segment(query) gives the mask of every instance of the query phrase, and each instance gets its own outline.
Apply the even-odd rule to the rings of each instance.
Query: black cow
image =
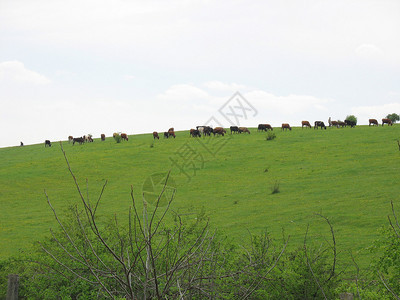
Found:
[[[164,132],[164,138],[169,138],[169,132]]]
[[[200,130],[194,129],[189,131],[191,132],[190,133],[192,137],[201,137],[201,135]]]
[[[73,138],[73,144],[74,146],[75,142],[78,142],[80,145],[84,143],[85,142],[85,138],[83,137],[79,137],[77,138]]]
[[[239,130],[238,126],[231,126],[230,129],[231,135],[233,132],[238,133],[239,131]]]
[[[45,147],[48,147],[46,146],[51,147],[51,143],[50,140],[45,140]]]
[[[315,121],[314,124],[314,129],[318,129],[318,127],[321,127],[321,130],[323,127],[326,131],[326,127],[323,121]]]
[[[213,132],[213,128],[209,126],[205,126],[204,131],[204,136],[211,136],[211,135]]]
[[[356,126],[356,122],[352,120],[346,120],[344,121],[346,125],[350,126],[352,128]]]

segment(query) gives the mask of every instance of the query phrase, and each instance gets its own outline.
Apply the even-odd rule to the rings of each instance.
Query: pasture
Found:
[[[314,213],[325,215],[333,225],[340,258],[350,263],[349,250],[361,266],[368,265],[370,254],[366,249],[378,235],[378,229],[383,225],[388,224],[387,217],[391,212],[390,200],[394,201],[400,215],[400,153],[396,140],[400,139],[400,125],[381,127],[329,128],[322,130],[294,127],[288,132],[275,127],[276,139],[267,142],[265,132],[257,132],[256,128],[250,128],[251,134],[228,134],[224,136],[192,138],[188,131],[176,132],[176,138],[153,140],[153,134],[129,135],[129,140],[117,144],[111,136],[104,141],[97,137],[94,142],[81,145],[63,142],[63,146],[73,171],[86,195],[86,178],[89,198],[95,202],[105,180],[109,180],[99,207],[99,215],[105,217],[117,214],[122,223],[126,221],[128,208],[131,204],[130,189],[132,184],[136,201],[141,199],[143,182],[151,175],[172,169],[171,175],[176,183],[177,191],[171,208],[192,220],[203,213],[210,218],[211,227],[238,243],[251,232],[258,233],[267,228],[275,239],[280,240],[283,234],[292,236],[289,244],[292,248],[301,246],[309,223],[309,237],[316,242],[330,239],[329,226]],[[63,209],[80,201],[58,142],[52,141],[52,147],[45,148],[44,144],[0,149],[0,244],[0,259],[30,248],[31,243],[49,234],[49,229],[57,226],[44,194],[44,189],[61,217]],[[271,188],[279,183],[279,193],[271,194]],[[185,167],[181,170],[176,166],[185,162]]]

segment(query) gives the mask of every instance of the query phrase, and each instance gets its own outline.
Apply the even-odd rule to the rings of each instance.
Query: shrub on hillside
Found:
[[[353,122],[356,126],[357,122],[357,117],[356,117],[353,115],[348,115],[345,120],[348,121]]]
[[[385,117],[391,120],[392,122],[393,123],[397,123],[395,122],[400,121],[400,116],[398,114],[394,113],[390,114],[389,114]]]
[[[115,136],[114,134],[114,138],[117,143],[121,143],[122,139],[121,135],[120,134],[116,134]]]
[[[276,138],[276,134],[274,132],[270,131],[268,131],[267,134],[266,139],[267,141],[272,140],[274,140]]]

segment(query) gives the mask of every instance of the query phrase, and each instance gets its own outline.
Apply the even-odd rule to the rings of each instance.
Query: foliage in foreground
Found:
[[[314,246],[306,231],[303,246],[293,251],[285,251],[288,238],[279,245],[266,233],[254,236],[242,245],[233,245],[211,230],[205,217],[199,215],[196,221],[188,221],[170,210],[172,199],[162,208],[157,201],[151,209],[145,201],[142,207],[136,204],[131,191],[132,205],[130,210],[128,226],[121,226],[117,217],[100,221],[96,213],[105,185],[96,203],[90,203],[81,192],[74,175],[69,167],[77,188],[82,205],[71,207],[61,219],[48,201],[59,226],[50,237],[35,245],[31,253],[25,253],[16,258],[0,264],[1,281],[0,289],[6,292],[6,275],[17,272],[21,278],[20,296],[24,298],[45,299],[63,298],[78,299],[115,298],[138,299],[154,298],[223,299],[281,299],[283,294],[288,299],[335,299],[341,291],[350,291],[367,299],[390,299],[399,294],[400,262],[400,228],[393,208],[394,220],[389,219],[391,227],[384,232],[382,240],[378,241],[375,249],[382,251],[373,269],[376,275],[361,281],[358,274],[355,283],[345,284],[336,270],[337,261],[336,242],[333,227],[328,219],[320,215],[331,228],[332,242]],[[378,276],[381,283],[375,284]]]

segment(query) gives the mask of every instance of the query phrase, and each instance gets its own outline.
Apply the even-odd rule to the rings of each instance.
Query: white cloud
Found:
[[[385,118],[388,114],[395,113],[400,114],[400,103],[398,102],[396,103],[389,103],[380,105],[368,106],[364,106],[354,107],[352,110],[352,114],[354,114],[358,119],[358,123],[363,124],[368,124],[368,119],[373,118],[379,120],[382,118]]]
[[[384,53],[380,48],[373,44],[363,44],[359,46],[355,49],[355,51],[356,55],[364,59],[375,59],[382,58],[384,55]]]
[[[210,81],[205,83],[204,82],[204,86],[209,89],[213,90],[229,92],[243,91],[247,89],[247,88],[245,85],[233,83],[228,84],[220,81]]]
[[[157,94],[157,98],[165,101],[169,101],[185,103],[190,103],[194,101],[204,100],[209,97],[207,92],[193,85],[189,84],[177,84],[179,85],[174,85],[169,88],[164,92],[158,95]]]
[[[29,69],[25,68],[24,64],[18,61],[8,61],[0,63],[0,81],[24,83],[39,85],[49,84],[51,81],[46,77],[40,74]]]

